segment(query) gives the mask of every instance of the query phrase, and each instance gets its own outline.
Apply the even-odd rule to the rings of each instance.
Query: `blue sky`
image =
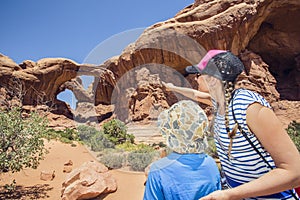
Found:
[[[52,0],[1,0],[0,5],[1,30],[0,35],[0,53],[8,56],[18,63],[28,59],[35,61],[45,57],[62,57],[71,59],[81,64],[92,49],[105,40],[116,34],[133,29],[140,28],[146,28],[158,22],[166,20],[173,17],[176,13],[194,2],[193,0],[152,0],[150,1],[142,0]]]
[[[146,28],[158,22],[164,21],[173,17],[178,12],[188,5],[194,3],[194,0],[152,0],[150,1],[142,0],[42,0],[1,0],[0,5],[0,17],[1,21],[0,42],[0,53],[9,57],[17,63],[27,60],[37,61],[43,58],[58,57],[67,58],[79,63],[86,63],[99,64],[111,56],[117,55],[130,43],[134,41],[142,32]],[[65,101],[70,104],[74,104],[70,90],[58,98]]]

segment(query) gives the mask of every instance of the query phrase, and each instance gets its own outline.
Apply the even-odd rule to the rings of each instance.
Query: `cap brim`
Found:
[[[201,72],[199,68],[196,66],[189,66],[185,68],[186,73],[189,74],[199,74]]]

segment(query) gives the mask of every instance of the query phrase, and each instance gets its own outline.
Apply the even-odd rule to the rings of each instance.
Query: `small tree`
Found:
[[[117,119],[114,119],[110,121],[103,124],[103,132],[111,142],[113,142],[115,145],[124,143],[127,141],[131,143],[134,143],[134,135],[130,134],[127,134],[127,128],[125,124],[121,121]]]
[[[297,121],[293,121],[288,125],[287,132],[295,144],[299,152],[300,152],[300,123],[295,122]]]
[[[44,154],[48,151],[44,147],[44,142],[43,138],[47,132],[47,123],[45,119],[41,117],[36,113],[32,113],[26,118],[22,116],[22,112],[20,108],[11,108],[0,112],[0,172],[9,172],[7,171],[16,172],[21,170],[24,168],[37,168],[40,160],[44,158]]]

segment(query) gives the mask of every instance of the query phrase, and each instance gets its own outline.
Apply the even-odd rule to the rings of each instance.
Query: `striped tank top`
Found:
[[[229,157],[229,146],[230,140],[227,134],[225,123],[225,119],[223,115],[222,116],[217,114],[214,123],[214,137],[218,155],[222,165],[222,169],[229,187],[235,187],[258,178],[269,171],[270,169],[264,161],[251,146],[244,136],[238,130],[233,140],[232,148]],[[269,153],[264,149],[254,134],[249,131],[246,122],[246,111],[249,105],[255,102],[257,102],[266,107],[270,108],[269,103],[260,95],[252,91],[244,89],[238,89],[234,94],[233,99],[229,105],[229,127],[230,132],[236,123],[233,118],[232,107],[233,106],[234,113],[237,121],[253,143],[273,168],[275,168],[275,164]],[[262,197],[252,198],[247,199],[294,199],[289,192],[282,192],[277,194]]]

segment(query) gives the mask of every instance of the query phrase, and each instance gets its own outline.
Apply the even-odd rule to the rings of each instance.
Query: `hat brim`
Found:
[[[186,73],[189,74],[200,74],[201,73],[200,69],[196,66],[187,66],[185,69]]]

